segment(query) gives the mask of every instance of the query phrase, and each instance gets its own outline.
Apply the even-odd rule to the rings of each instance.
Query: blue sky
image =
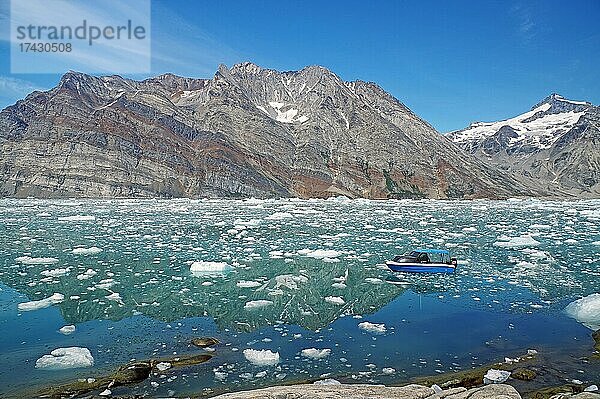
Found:
[[[221,62],[231,66],[236,62],[251,61],[265,67],[282,70],[294,70],[313,64],[324,65],[345,80],[361,79],[375,82],[399,99],[441,132],[463,128],[471,122],[504,119],[521,113],[554,91],[568,98],[600,103],[600,1],[473,1],[259,1],[222,2],[206,1],[153,1],[152,5],[152,75],[168,72],[192,77],[211,77]],[[0,108],[11,104],[35,88],[46,89],[55,85],[61,76],[54,74],[11,74],[9,54],[9,8],[7,0],[0,0]],[[128,75],[133,78],[143,78],[148,75]]]

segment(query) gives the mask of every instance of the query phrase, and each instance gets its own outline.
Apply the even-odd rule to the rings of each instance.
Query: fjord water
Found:
[[[132,360],[183,355],[200,351],[189,344],[192,337],[213,336],[221,341],[210,362],[156,374],[140,384],[114,389],[113,393],[161,395],[212,394],[230,390],[327,377],[365,383],[395,383],[419,376],[466,369],[521,354],[531,348],[560,358],[564,378],[598,384],[599,368],[576,360],[591,353],[593,345],[589,329],[564,313],[564,307],[574,300],[600,291],[600,201],[557,202],[533,200],[475,201],[392,200],[386,201],[336,199],[324,200],[0,200],[0,357],[0,393],[13,397],[23,390],[100,375]],[[448,248],[460,261],[455,275],[392,275],[382,263],[395,255],[420,247]],[[93,367],[62,370],[35,369],[35,360],[57,348],[73,346],[89,348],[95,360]],[[262,365],[250,362],[243,353],[246,348],[279,352],[279,364]],[[62,302],[41,310],[19,311],[18,303],[47,298],[57,292],[65,296]],[[75,332],[66,336],[57,331],[65,325],[75,325]],[[224,270],[207,272],[207,266]]]

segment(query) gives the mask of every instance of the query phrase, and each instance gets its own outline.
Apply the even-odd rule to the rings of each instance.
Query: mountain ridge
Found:
[[[5,196],[81,196],[104,197],[127,196],[206,197],[327,197],[335,195],[372,198],[498,198],[551,195],[534,182],[502,172],[465,153],[377,84],[358,80],[347,83],[325,67],[309,66],[297,71],[280,72],[250,63],[241,63],[228,68],[221,64],[211,79],[190,78],[167,74],[137,81],[115,75],[97,77],[71,71],[65,74],[55,88],[44,92],[35,92],[0,112],[0,144],[3,150],[0,162],[0,195]]]

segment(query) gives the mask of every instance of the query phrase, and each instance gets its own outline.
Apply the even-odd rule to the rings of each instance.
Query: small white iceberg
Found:
[[[54,350],[48,355],[44,355],[36,361],[35,368],[50,370],[59,370],[75,368],[90,367],[94,365],[94,359],[89,349],[80,347],[67,347],[65,348],[58,348]]]
[[[93,246],[88,248],[83,247],[79,248],[74,248],[72,251],[73,254],[80,255],[90,255],[97,254],[103,251],[100,247]]]
[[[41,300],[35,301],[31,301],[18,304],[18,311],[31,311],[46,308],[59,303],[63,302],[64,298],[64,295],[59,293],[54,293],[53,295],[47,298]]]
[[[596,330],[600,329],[600,293],[595,293],[572,302],[564,309],[568,315],[592,330]]]
[[[245,349],[243,352],[245,358],[251,363],[258,366],[270,366],[278,364],[280,360],[280,356],[278,352],[273,352],[269,350],[263,350]]]
[[[383,334],[386,332],[386,328],[384,324],[380,324],[372,323],[366,321],[358,324],[358,327],[362,330],[370,333],[379,334]]]
[[[487,372],[484,376],[484,383],[487,384],[497,384],[504,383],[509,377],[511,373],[508,371],[493,369],[491,369],[487,371]]]
[[[15,259],[15,261],[24,264],[30,265],[34,265],[53,264],[58,262],[59,260],[57,258],[49,257],[39,257],[35,258],[27,256],[23,256]]]
[[[76,221],[74,222],[81,221],[95,221],[96,217],[89,215],[72,215],[74,216],[59,217],[58,220],[61,221]]]
[[[301,350],[301,356],[313,359],[322,359],[328,357],[331,353],[331,349],[323,349],[310,348],[306,349]]]
[[[250,301],[245,303],[244,309],[247,310],[253,310],[272,305],[273,303],[272,301],[266,300],[253,300],[255,301]]]
[[[305,249],[299,250],[297,254],[304,256],[317,259],[326,259],[324,258],[331,259],[339,257],[343,253],[335,250],[325,250],[319,249],[313,250],[306,248]]]
[[[499,238],[500,241],[495,242],[493,246],[496,246],[514,249],[528,247],[537,246],[541,243],[536,240],[529,234],[525,234],[518,237],[505,237]]]
[[[340,297],[336,296],[327,296],[325,299],[325,301],[331,304],[338,305],[344,305],[345,303],[344,299]]]
[[[108,300],[116,302],[122,305],[124,304],[122,298],[119,293],[115,292],[112,292],[112,293],[104,297]]]
[[[241,280],[236,283],[237,288],[238,287],[243,288],[253,288],[257,287],[261,285],[261,283],[256,281],[249,281]]]
[[[77,275],[76,279],[77,278],[79,280],[86,280],[92,277],[98,273],[95,270],[91,269],[87,269],[84,273]]]
[[[60,277],[65,275],[69,273],[70,272],[70,268],[56,268],[58,269],[46,270],[45,270],[39,273],[42,275],[48,277]]]
[[[160,371],[164,371],[169,369],[173,366],[170,365],[172,364],[168,362],[161,362],[157,364],[156,363],[156,368]]]
[[[191,273],[195,276],[202,276],[214,274],[224,274],[229,272],[234,269],[225,262],[201,261],[196,261],[191,264],[190,269]]]
[[[59,332],[64,335],[69,335],[76,331],[76,326],[74,325],[65,325],[59,329]]]

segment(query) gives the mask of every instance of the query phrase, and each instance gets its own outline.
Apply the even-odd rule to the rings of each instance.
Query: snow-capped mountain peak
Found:
[[[565,133],[572,129],[582,116],[592,105],[586,102],[569,100],[555,93],[547,97],[527,112],[512,118],[495,122],[475,122],[465,129],[449,133],[448,137],[456,143],[474,152],[479,148],[484,154],[489,155],[504,150],[509,154],[521,152],[528,153],[549,148]]]
[[[547,183],[549,189],[573,193],[578,196],[583,195],[597,197],[600,193],[600,108],[588,102],[571,100],[555,93],[544,99],[529,111],[512,118],[496,122],[477,122],[462,130],[449,133],[447,137],[471,154],[504,170],[517,173]]]

